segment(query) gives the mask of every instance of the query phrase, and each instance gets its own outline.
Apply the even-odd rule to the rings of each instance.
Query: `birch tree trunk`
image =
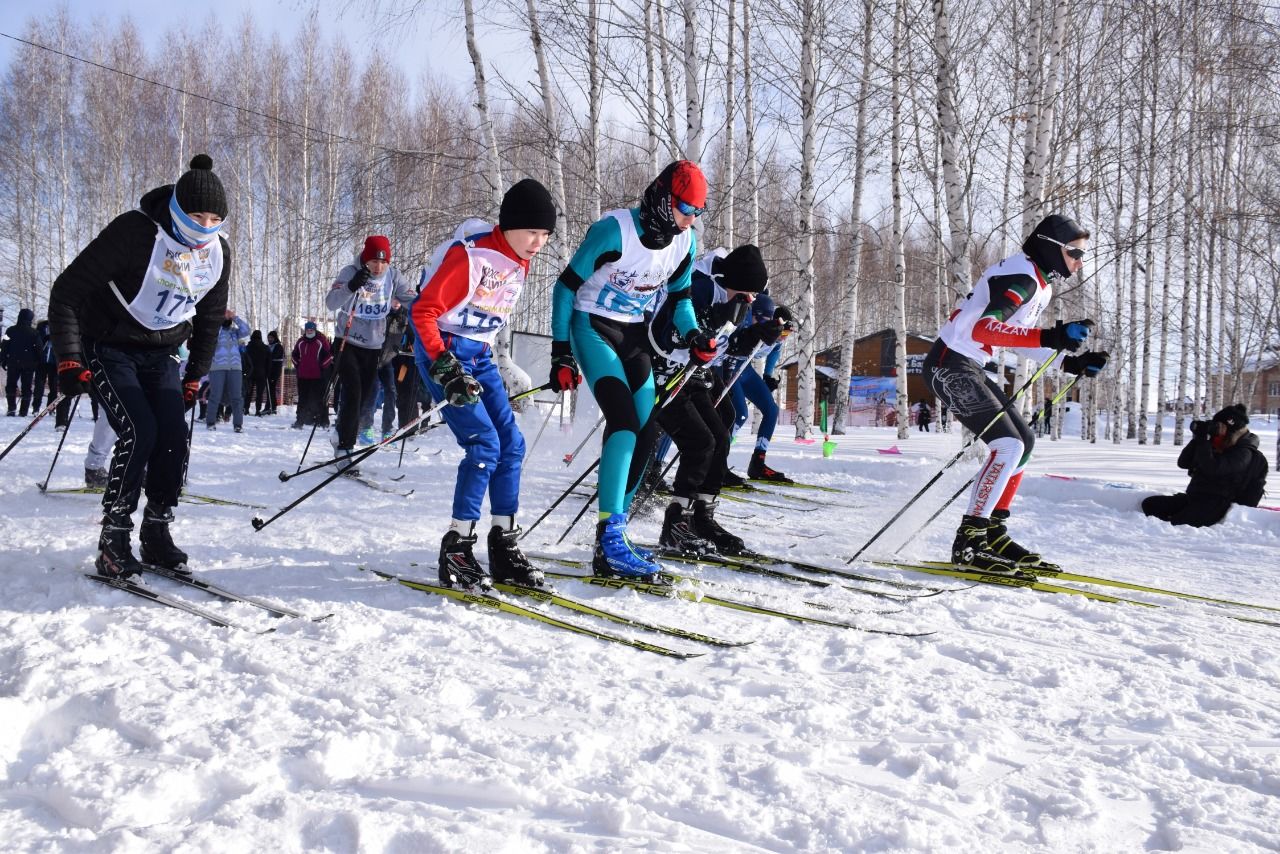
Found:
[[[726,35],[725,80],[725,120],[724,167],[721,180],[724,187],[722,206],[721,226],[723,244],[732,249],[736,246],[735,221],[735,172],[736,64],[735,47],[736,37],[735,0],[728,0],[728,17]]]
[[[949,275],[950,290],[958,297],[968,292],[972,281],[970,258],[970,235],[965,206],[965,181],[959,166],[959,152],[957,142],[960,132],[955,103],[955,70],[946,0],[933,0],[935,35],[937,107],[943,182],[945,190],[950,241],[947,250],[947,268]]]
[[[756,149],[756,134],[754,108],[752,54],[751,49],[751,23],[750,0],[742,0],[744,126],[749,182],[749,227],[750,243],[760,246],[759,199],[759,167]]]
[[[599,61],[599,0],[587,0],[587,23],[589,62],[588,98],[589,116],[588,143],[589,153],[590,185],[588,195],[592,223],[600,218],[602,210],[602,190],[600,176],[600,120],[602,89],[602,72]],[[666,80],[665,38],[662,34],[662,5],[658,2],[660,42],[663,46],[662,63]],[[669,111],[669,117],[674,116],[674,111]]]
[[[683,63],[685,83],[686,132],[685,137],[684,158],[699,164],[702,157],[703,137],[702,109],[698,77],[699,71],[697,51],[698,41],[695,29],[696,21],[696,0],[683,0],[684,22],[684,36]]]
[[[671,69],[670,44],[667,37],[666,14],[663,0],[656,0],[658,42],[659,46],[659,67],[662,73],[664,97],[666,103],[668,127],[668,157],[673,160],[678,158],[681,148],[675,135],[676,109]],[[589,45],[594,57],[594,40]],[[594,6],[597,0],[590,0],[589,5]]]
[[[902,125],[901,62],[903,32],[904,0],[895,0],[893,30],[891,70],[891,183],[892,205],[892,247],[894,262],[895,309],[894,314],[896,385],[897,438],[905,441],[910,435],[908,420],[909,405],[907,387],[906,343],[907,337],[906,314],[905,239],[903,232],[902,191],[902,150],[901,129]]]
[[[557,232],[560,238],[552,241],[557,260],[557,270],[564,270],[569,260],[568,246],[569,234],[568,211],[559,124],[556,112],[553,92],[534,0],[526,0],[526,11],[532,47],[535,55],[542,98],[543,116],[547,134],[553,179],[553,191],[557,208]],[[656,156],[656,138],[652,115],[650,115],[650,152]],[[652,66],[650,61],[650,78],[649,103],[652,107]],[[646,15],[649,11],[649,2],[646,2]]]
[[[814,240],[817,103],[819,88],[817,73],[816,41],[818,28],[816,0],[800,0],[800,55],[801,165],[798,207],[797,258],[800,273],[800,325],[797,351],[797,408],[795,418],[795,434],[797,439],[809,438],[815,403],[815,337],[816,333],[815,298]]]
[[[850,256],[845,278],[843,324],[838,379],[843,385],[837,391],[832,433],[843,434],[847,413],[852,407],[850,383],[859,317],[859,297],[863,246],[862,225],[862,201],[866,168],[867,109],[870,96],[869,80],[873,65],[871,52],[874,27],[874,0],[863,0],[863,29],[861,67],[855,123],[853,187],[850,209],[851,238],[850,243]]]
[[[505,189],[501,173],[501,163],[496,136],[489,112],[483,61],[476,42],[473,7],[473,0],[464,0],[467,49],[473,66],[476,92],[476,106],[480,119],[480,127],[486,151],[487,179],[491,189],[491,216],[495,222]],[[495,337],[493,345],[494,361],[509,395],[522,393],[533,386],[529,375],[517,365],[512,357],[512,329],[509,324],[504,326]]]
[[[655,28],[654,11],[655,0],[644,0],[644,42],[646,73],[646,89],[645,102],[649,173],[655,175],[660,171],[657,107],[657,88],[655,46]],[[533,7],[533,0],[528,0],[531,10]]]

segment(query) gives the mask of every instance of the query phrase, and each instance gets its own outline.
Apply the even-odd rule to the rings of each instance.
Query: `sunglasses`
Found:
[[[1068,245],[1042,234],[1037,236],[1049,242],[1056,244],[1063,248],[1068,256],[1074,260],[1079,261],[1083,261],[1087,252],[1082,248]]]
[[[673,196],[673,207],[683,215],[688,216],[700,216],[705,212],[705,207],[696,207],[685,202]]]

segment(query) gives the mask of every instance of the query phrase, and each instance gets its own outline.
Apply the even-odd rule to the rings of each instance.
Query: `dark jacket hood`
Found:
[[[170,237],[181,242],[176,233],[169,210],[169,204],[175,185],[169,184],[151,190],[141,197],[139,204],[139,209],[163,228]]]
[[[30,309],[25,308],[20,310],[17,319],[17,325],[24,326],[31,325],[34,319],[34,312]]]

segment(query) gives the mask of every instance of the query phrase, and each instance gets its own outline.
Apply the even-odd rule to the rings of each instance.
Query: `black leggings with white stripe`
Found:
[[[127,348],[85,341],[93,390],[118,437],[110,465],[103,503],[105,516],[113,524],[128,528],[144,484],[148,502],[158,509],[170,509],[178,503],[187,451],[187,430],[176,355],[165,351]]]

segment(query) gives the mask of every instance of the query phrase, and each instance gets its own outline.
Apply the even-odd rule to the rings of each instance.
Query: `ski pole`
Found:
[[[1055,362],[1062,351],[1058,350],[1037,369],[1029,379],[1023,384],[986,425],[968,442],[875,533],[844,563],[849,564],[855,561],[875,542],[934,484],[938,481],[949,468],[961,459],[965,451],[980,439],[1002,418],[1006,415],[1008,407],[1014,402]]]
[[[584,471],[533,523],[520,534],[521,540],[534,529],[562,503],[572,492],[601,462],[598,456]]]
[[[79,394],[75,399],[68,414],[67,421],[57,446],[48,472],[46,478],[43,482],[37,485],[42,493],[46,491],[68,432],[77,410],[80,398]]]
[[[598,497],[599,493],[598,488],[589,496],[582,507],[562,534],[557,540],[557,544],[562,543],[591,506],[593,501]]]
[[[565,455],[563,459],[566,466],[570,465],[577,456],[604,422],[606,417],[602,414],[594,426],[575,449],[568,454]]]
[[[398,442],[405,443],[411,436],[410,429],[415,427],[424,420],[442,409],[449,402],[443,401],[433,408],[422,414],[404,427],[398,429],[392,436],[382,439],[371,447],[362,449],[352,456],[368,453],[391,443]],[[279,472],[278,479],[282,482],[286,482],[298,476],[313,472],[348,459],[347,455],[312,464],[305,468],[301,468],[291,474],[283,471]],[[536,393],[550,386],[549,385],[527,391],[509,398],[509,403]]]
[[[521,470],[522,471],[529,458],[541,439],[549,423],[551,417],[555,411],[555,405],[548,407],[547,414],[538,431],[533,442],[527,449],[522,461]]]
[[[745,372],[755,358],[758,351],[763,346],[763,342],[758,342],[747,357],[741,366],[737,369],[716,400],[714,406],[718,407],[719,405]]]
[[[0,453],[0,460],[3,460],[13,449],[36,425],[40,421],[57,407],[67,396],[60,394],[56,399],[37,414],[34,417],[18,435]]]
[[[349,338],[349,334],[354,316],[355,305],[358,297],[354,291],[346,310],[347,316],[341,343],[332,365],[332,372],[321,399],[322,407],[327,410],[330,396],[338,379],[338,372]],[[306,445],[297,466],[298,471],[302,468],[318,427],[318,423],[313,423]]]
[[[974,474],[934,513],[893,551],[896,556],[909,542],[929,527],[935,520],[971,486],[978,475]],[[1070,380],[1051,400],[1054,406],[1057,406],[1079,379],[1078,375]]]
[[[337,470],[299,497],[266,520],[256,516],[250,521],[255,531],[259,531],[296,507],[354,467],[368,458],[390,442],[396,440],[394,436],[343,459],[347,465],[340,465]],[[448,401],[443,401],[438,404],[409,423],[396,434],[403,433],[407,435],[407,431],[448,405]],[[287,473],[281,472],[281,478],[287,478]]]

